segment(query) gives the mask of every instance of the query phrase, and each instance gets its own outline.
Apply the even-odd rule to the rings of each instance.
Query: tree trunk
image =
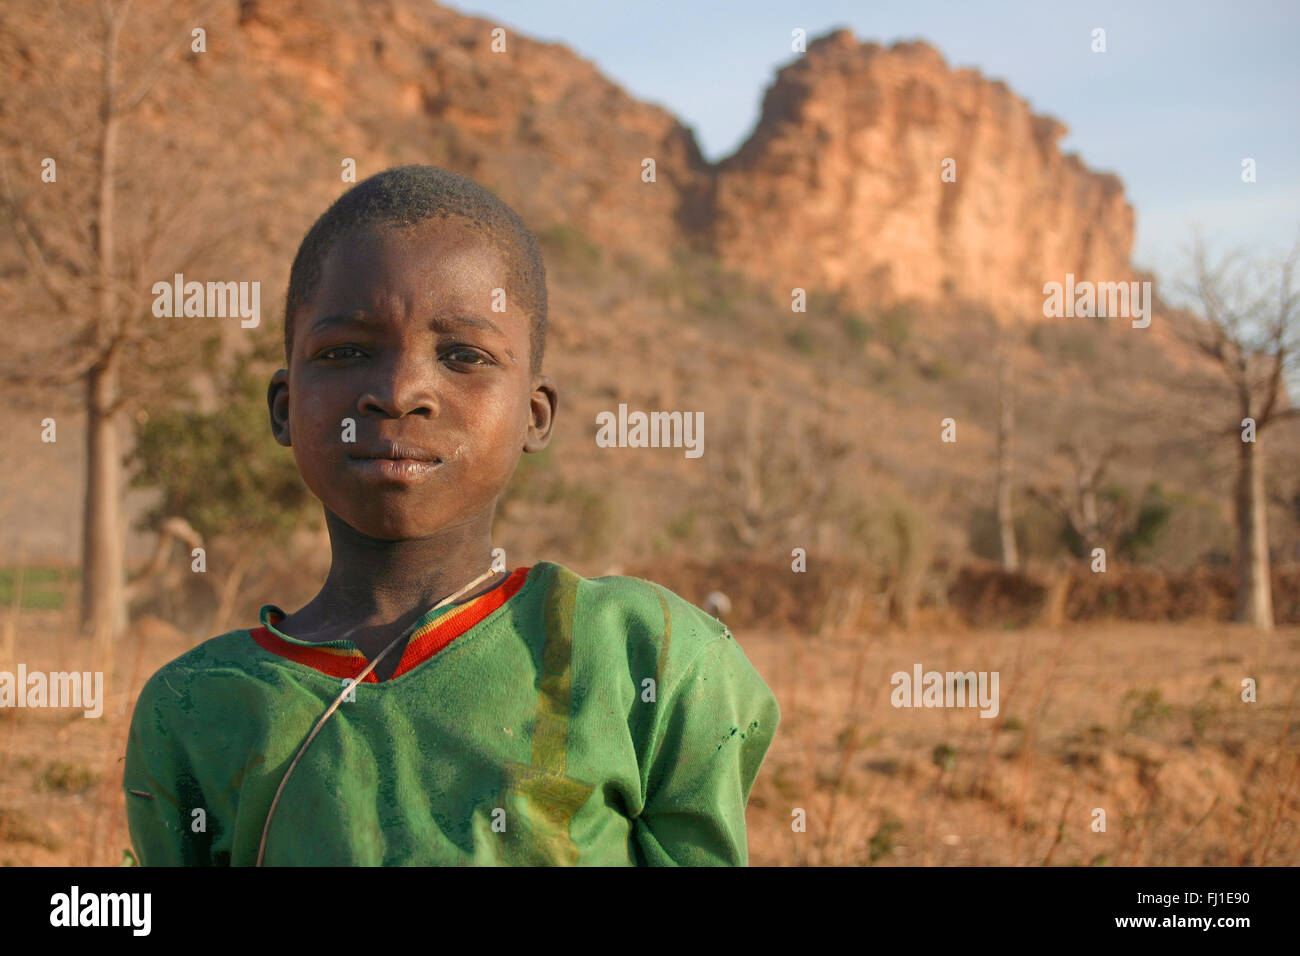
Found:
[[[83,579],[81,621],[83,631],[93,629],[97,649],[102,651],[126,629],[124,563],[125,544],[120,519],[121,456],[116,425],[118,389],[118,321],[115,281],[115,171],[119,121],[116,112],[117,61],[116,56],[122,21],[117,12],[110,12],[104,39],[99,110],[101,125],[97,160],[98,198],[95,224],[97,296],[94,337],[103,357],[87,374],[86,406],[87,410],[87,475],[83,529]]]
[[[999,529],[1001,566],[1004,571],[1015,572],[1019,567],[1012,503],[1012,485],[1014,473],[1014,453],[1013,444],[1014,422],[1014,407],[1010,384],[1010,357],[1004,353],[999,360],[999,418],[998,437],[997,514]]]
[[[113,355],[107,365],[97,366],[89,373],[87,388],[87,477],[83,526],[83,576],[81,624],[84,631],[93,630],[98,640],[111,640],[121,634],[126,628],[126,611],[124,597],[124,553],[120,523],[120,448],[115,415],[108,411],[116,397],[116,361]]]
[[[1067,607],[1073,580],[1073,566],[1063,564],[1055,567],[1046,590],[1043,603],[1036,616],[1035,625],[1058,631],[1065,624]]]
[[[898,545],[898,559],[890,595],[890,616],[892,620],[906,630],[911,628],[919,595],[918,578],[924,570],[913,529],[903,511],[896,509],[891,514],[891,522]]]
[[[1081,547],[1083,551],[1082,557],[1086,560],[1090,560],[1095,549],[1100,546],[1101,534],[1096,488],[1089,483],[1080,493],[1080,533]]]
[[[1266,517],[1266,500],[1264,488],[1264,463],[1258,441],[1241,441],[1235,507],[1238,542],[1238,582],[1235,619],[1265,631],[1272,631],[1273,617]]]

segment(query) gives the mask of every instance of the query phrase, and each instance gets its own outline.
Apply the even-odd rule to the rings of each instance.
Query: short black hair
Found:
[[[482,185],[453,172],[429,165],[409,165],[385,170],[351,187],[326,210],[305,235],[292,264],[285,307],[284,334],[286,368],[292,355],[294,315],[315,293],[327,253],[337,238],[354,229],[385,224],[412,226],[435,217],[460,216],[470,225],[482,231],[504,257],[513,291],[530,317],[530,366],[534,375],[541,367],[546,342],[547,300],[545,267],[537,239],[514,210]]]

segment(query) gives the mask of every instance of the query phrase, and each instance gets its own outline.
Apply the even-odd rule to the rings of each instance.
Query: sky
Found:
[[[974,67],[990,78],[1002,79],[1038,113],[1050,113],[1070,129],[1058,143],[1064,152],[1076,152],[1091,169],[1117,173],[1137,214],[1133,264],[1156,272],[1159,295],[1177,303],[1176,283],[1186,275],[1190,243],[1198,229],[1215,253],[1237,248],[1260,259],[1283,256],[1300,235],[1300,0],[1061,2],[1053,0],[861,2],[826,0],[797,3],[768,0],[658,0],[653,4],[603,0],[476,0],[448,5],[542,40],[564,43],[637,98],[662,105],[693,129],[706,159],[717,160],[736,150],[757,123],[763,93],[780,67],[792,61],[791,30],[802,26],[810,39],[846,26],[862,41],[924,40],[939,50],[951,68]],[[1242,159],[1255,159],[1256,183],[1242,183]],[[1091,52],[1093,29],[1105,29],[1106,53]]]

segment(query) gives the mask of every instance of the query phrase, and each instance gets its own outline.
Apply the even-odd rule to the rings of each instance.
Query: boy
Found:
[[[545,272],[535,239],[511,209],[472,181],[433,167],[407,166],[375,175],[344,194],[307,233],[292,266],[285,313],[286,367],[273,375],[267,398],[274,438],[292,451],[305,483],[324,505],[332,565],[319,595],[292,615],[265,605],[260,626],[215,637],[165,666],[146,683],[135,706],[124,776],[130,833],[142,865],[747,864],[744,804],[780,718],[775,698],[722,623],[658,585],[625,576],[585,579],[550,561],[495,574],[490,569],[492,514],[521,454],[547,445],[557,405],[556,385],[540,371],[547,329]]]

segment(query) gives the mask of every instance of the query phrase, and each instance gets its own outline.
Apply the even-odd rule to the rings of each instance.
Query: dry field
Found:
[[[783,725],[757,781],[748,810],[753,865],[1207,865],[1300,864],[1300,628],[1285,628],[1266,638],[1231,624],[1069,626],[1061,631],[916,631],[815,638],[746,630],[737,638],[782,702]],[[120,786],[121,762],[134,694],[151,671],[192,643],[160,622],[145,619],[112,663],[101,720],[65,710],[0,710],[0,863],[7,865],[117,865],[128,845]],[[975,709],[894,709],[889,675],[918,663],[926,670],[999,671],[1000,713],[983,719]],[[88,642],[71,637],[60,612],[25,611],[0,645],[31,670],[90,668]],[[1258,702],[1241,702],[1241,680],[1249,676],[1258,682]],[[1105,832],[1092,831],[1096,807],[1105,810]],[[806,831],[792,830],[794,809],[804,810]]]
[[[1284,628],[1265,638],[1236,625],[1122,623],[1008,631],[934,631],[798,640],[775,634],[739,635],[742,645],[783,703],[783,724],[750,799],[749,815],[751,863],[767,865],[1295,865],[1300,857],[1300,628]],[[1000,713],[983,719],[977,709],[892,707],[890,675],[919,663],[927,670],[1000,672]],[[1258,702],[1241,701],[1241,680],[1256,680]],[[792,831],[793,808],[805,809],[806,833]],[[1105,833],[1092,830],[1097,808],[1105,810]]]

